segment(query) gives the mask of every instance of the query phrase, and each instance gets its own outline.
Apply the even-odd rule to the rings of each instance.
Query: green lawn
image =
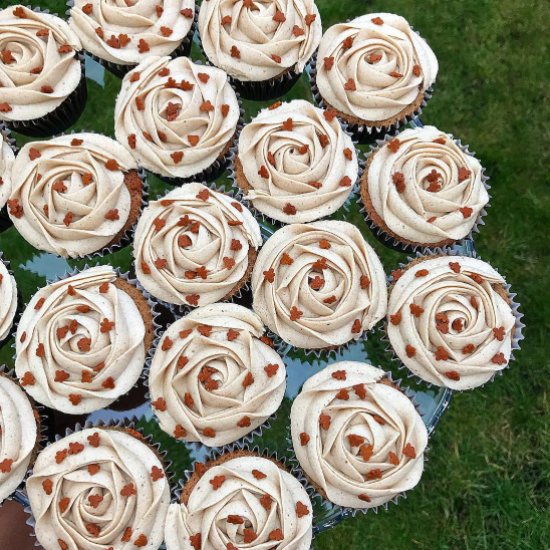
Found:
[[[391,11],[405,16],[431,44],[441,64],[435,95],[423,115],[423,120],[460,137],[477,153],[491,177],[493,200],[485,226],[477,240],[478,253],[504,273],[518,294],[528,327],[522,351],[510,369],[493,383],[478,390],[457,395],[431,441],[429,457],[422,483],[398,507],[392,506],[388,511],[347,520],[314,541],[318,550],[383,549],[540,549],[550,547],[550,348],[545,342],[550,329],[548,232],[550,228],[549,155],[548,46],[549,18],[542,2],[533,0],[318,0],[324,27],[369,11]],[[105,95],[93,85],[84,120],[94,120],[93,128],[111,134],[113,105],[104,105],[103,97],[115,94],[119,81],[109,77]],[[64,14],[65,2],[55,0],[39,0],[34,3]],[[384,258],[386,267],[394,267],[397,256],[386,251]],[[28,257],[28,249],[14,250],[15,260]],[[252,114],[259,106],[247,104]],[[0,7],[13,3],[1,0]]]

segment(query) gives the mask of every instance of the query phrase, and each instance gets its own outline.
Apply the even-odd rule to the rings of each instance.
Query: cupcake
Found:
[[[478,259],[469,257],[440,255],[431,257],[420,257],[398,271],[390,288],[387,333],[393,349],[399,358],[410,371],[428,383],[457,390],[471,389],[486,383],[508,365],[516,338],[514,308],[504,279],[488,264]]]
[[[0,230],[7,228],[11,223],[4,207],[5,207],[11,191],[12,168],[15,160],[15,154],[9,142],[7,128],[4,132],[0,126]]]
[[[232,298],[247,282],[256,258],[256,251],[262,242],[259,225],[249,211],[238,202],[223,193],[211,190],[199,183],[189,183],[173,190],[159,200],[152,201],[144,211],[138,223],[135,235],[134,252],[136,274],[143,287],[157,298],[170,304],[194,306],[205,305]]]
[[[45,550],[73,550],[110,547],[120,549],[140,548],[157,549],[162,542],[164,525],[170,498],[169,486],[162,463],[155,452],[142,440],[138,432],[118,428],[89,428],[71,434],[51,444],[40,453],[34,467],[33,474],[27,481],[27,491],[34,520],[36,537]]]
[[[19,233],[35,248],[70,258],[81,257],[120,244],[128,239],[130,229],[135,225],[141,209],[144,184],[138,172],[138,166],[130,154],[119,144],[110,138],[98,134],[80,133],[53,138],[47,141],[30,142],[21,149],[14,164],[11,195],[7,202],[10,216]]]
[[[345,361],[332,364],[307,380],[292,406],[290,417],[293,447],[301,467],[310,481],[323,497],[342,507],[357,509],[375,508],[388,502],[416,486],[422,475],[428,436],[425,425],[411,400],[385,378],[384,371],[364,363]]]
[[[37,12],[18,4],[0,10],[0,42],[2,46],[0,73],[0,121],[18,132],[34,136],[41,136],[63,131],[76,121],[85,106],[86,88],[82,62],[77,53],[81,51],[81,44],[78,37],[60,17],[47,13]]]
[[[370,132],[375,128],[386,128],[402,123],[410,116],[418,112],[437,76],[438,64],[436,57],[426,42],[414,31],[403,17],[388,13],[374,13],[361,16],[351,21],[334,25],[325,32],[320,44],[317,58],[315,82],[319,98],[326,107],[331,109],[356,130]]]
[[[385,275],[381,262],[372,248],[366,243],[358,229],[351,224],[343,221],[327,220],[308,224],[293,224],[280,229],[265,243],[258,256],[252,275],[253,309],[273,332],[296,348],[317,349],[333,348],[359,338],[364,331],[372,328],[386,313],[387,296]]]
[[[382,235],[387,235],[403,246],[441,247],[452,244],[468,236],[479,221],[489,200],[488,192],[484,182],[483,168],[477,159],[467,152],[449,135],[443,133],[432,125],[421,128],[407,129],[391,139],[387,140],[370,154],[365,170],[361,178],[361,195],[367,214],[373,225]]]
[[[10,333],[18,307],[18,294],[16,280],[2,260],[0,260],[0,341],[4,340],[10,336]]]
[[[322,30],[319,12],[313,0],[279,0],[275,2],[264,0],[209,0],[202,3],[199,15],[199,29],[203,50],[210,61],[227,72],[243,96],[252,99],[266,99],[282,95],[293,85],[320,43]]]
[[[26,475],[40,438],[39,418],[24,391],[6,375],[0,372],[0,427],[0,505],[6,499],[20,486]]]
[[[11,500],[4,503],[0,510],[0,548],[23,550],[37,550],[35,544],[36,540],[33,536],[33,530],[30,524],[28,516],[24,506],[19,501]]]
[[[154,338],[152,311],[146,299],[138,289],[121,277],[109,266],[98,266],[53,283],[39,290],[30,301],[23,314],[17,328],[15,368],[22,386],[35,400],[53,409],[70,414],[85,414],[108,406],[132,388],[140,377],[147,352]]]
[[[116,102],[115,113],[115,136],[132,154],[141,166],[160,176],[174,180],[199,179],[213,179],[224,165],[235,136],[240,116],[239,102],[223,71],[217,68],[196,64],[187,58],[149,57],[124,78],[122,88]]]
[[[306,491],[299,481],[286,471],[283,465],[274,459],[264,458],[246,450],[236,450],[225,454],[196,470],[184,486],[179,504],[171,504],[167,516],[165,531],[166,550],[199,550],[204,549],[235,550],[239,548],[256,549],[277,549],[310,550],[312,538],[312,505]]]
[[[305,100],[294,100],[288,103],[278,104],[261,111],[242,131],[239,138],[238,153],[234,162],[235,180],[247,200],[251,201],[257,210],[275,220],[285,223],[302,223],[312,221],[331,214],[341,207],[349,196],[358,177],[358,164],[355,149],[351,139],[343,130],[338,120],[327,111],[320,110]]]
[[[284,363],[276,351],[260,340],[265,330],[258,316],[242,306],[234,304],[213,304],[198,308],[171,325],[161,338],[152,361],[149,377],[149,386],[153,409],[163,430],[177,439],[202,443],[209,446],[220,446],[237,441],[260,426],[279,408],[285,393],[286,373]]]
[[[105,2],[101,0],[69,0],[70,10],[69,26],[81,39],[83,48],[94,56],[110,70],[116,74],[122,76],[149,56],[178,55],[189,55],[194,32],[195,0],[160,0],[153,2]]]

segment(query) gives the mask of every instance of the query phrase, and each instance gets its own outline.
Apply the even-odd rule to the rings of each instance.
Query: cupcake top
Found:
[[[138,193],[141,202],[141,180],[138,189],[134,182],[127,182],[125,174],[138,168],[134,159],[122,146],[112,139],[98,134],[78,133],[58,137],[43,141],[30,142],[21,149],[14,164],[11,194],[7,204],[12,221],[23,237],[36,248],[66,257],[80,257],[97,251],[110,244],[127,224],[132,206],[132,192]]]
[[[165,530],[165,539],[167,550],[226,549],[246,548],[251,550],[272,548],[277,549],[310,550],[312,536],[312,506],[306,491],[299,481],[273,461],[250,453],[239,451],[223,456],[206,470],[190,490],[185,486],[181,504],[172,504],[168,512]]]
[[[358,176],[358,165],[355,149],[351,139],[343,130],[338,120],[328,112],[317,108],[305,100],[295,100],[281,105],[262,110],[256,118],[242,130],[239,138],[238,159],[246,180],[245,195],[257,209],[273,219],[287,223],[303,223],[327,216],[337,210],[346,201]]]
[[[16,281],[12,274],[9,271],[4,263],[0,259],[0,342],[8,337],[17,311],[18,301],[18,295]]]
[[[307,380],[291,408],[291,430],[294,450],[303,470],[325,498],[340,506],[355,508],[370,508],[380,506],[413,487],[419,482],[423,471],[424,455],[428,438],[426,427],[411,400],[384,378],[385,374],[381,369],[359,362],[344,361],[330,365]]]
[[[377,124],[390,124],[396,117],[402,118],[404,111],[417,102],[419,106],[425,92],[435,81],[438,70],[438,62],[433,52],[425,41],[414,31],[403,17],[388,13],[374,13],[361,16],[349,22],[336,24],[328,29],[323,36],[318,52],[316,84],[325,102],[339,111],[362,122]]]
[[[385,315],[387,299],[385,276],[381,262],[372,248],[366,243],[358,229],[351,224],[343,221],[328,220],[307,224],[294,224],[281,228],[265,243],[258,256],[252,276],[253,307],[267,326],[284,340],[296,347],[312,349],[327,348],[344,344],[353,339],[358,339],[365,330],[369,329]]]
[[[507,365],[510,359],[515,329],[515,317],[505,285],[504,279],[488,264],[478,259],[461,256],[424,257],[410,264],[404,271],[398,273],[398,278],[391,288],[388,307],[388,336],[395,351],[403,363],[415,374],[429,383],[457,390],[470,389],[484,384]]]
[[[116,138],[127,147],[142,166],[158,174],[172,178],[186,178],[200,173],[209,167],[228,150],[236,130],[240,115],[240,108],[236,94],[228,82],[226,73],[214,67],[196,64],[186,57],[150,57],[125,77],[115,106],[115,128]]]
[[[443,133],[433,126],[427,126],[423,128],[407,129],[372,153],[369,159],[365,173],[366,189],[361,189],[366,201],[373,209],[373,222],[381,221],[396,238],[417,244],[445,245],[464,238],[471,232],[482,210],[490,200],[482,178],[483,170],[480,163],[473,155],[465,153],[450,135]]]
[[[81,39],[83,48],[102,59],[121,65],[137,64],[150,55],[167,55],[176,50],[191,29],[195,13],[195,0],[166,0],[127,2],[123,1],[114,2],[106,0],[74,0],[74,4],[70,11],[69,25]]]
[[[81,50],[81,44],[78,37],[61,18],[50,14],[33,11],[19,4],[0,10],[0,46],[2,61],[0,65],[0,120],[17,121],[37,119],[55,110],[77,87],[81,79],[81,65],[75,53]]]
[[[130,284],[119,278],[111,266],[98,266],[44,287],[33,296],[22,316],[17,328],[15,369],[22,385],[33,398],[50,408],[71,414],[83,414],[106,407],[133,387],[142,371],[146,355],[144,318],[127,289],[134,289]]]
[[[12,169],[15,158],[15,155],[6,137],[2,131],[0,131],[0,208],[3,208],[9,197],[11,190]]]
[[[72,434],[51,444],[39,454],[31,476],[27,482],[27,491],[33,515],[36,523],[35,532],[38,540],[45,550],[93,550],[112,547],[118,550],[157,549],[163,540],[164,523],[170,500],[169,486],[162,463],[153,450],[141,440],[141,433],[115,428],[89,428]]]
[[[6,376],[0,374],[0,504],[15,491],[26,475],[39,436],[35,413],[28,398],[18,385]]]
[[[210,304],[230,296],[247,279],[256,250],[262,243],[259,225],[249,211],[238,202],[225,194],[210,190],[200,183],[191,183],[172,190],[161,199],[150,202],[139,221],[136,231],[134,246],[135,269],[140,282],[155,297],[172,304],[197,306]]]
[[[300,74],[321,41],[322,30],[319,12],[313,0],[279,0],[275,2],[268,0],[210,0],[202,3],[199,15],[199,30],[204,51],[211,62],[225,70],[231,76],[243,81],[265,81],[276,77],[288,70],[293,70]]]
[[[237,304],[215,304],[199,308],[172,324],[162,337],[151,364],[149,383],[152,405],[163,430],[179,439],[198,441],[209,446],[220,446],[236,441],[259,426],[278,409],[285,392],[285,366],[277,352],[259,339],[265,331],[258,315]]]

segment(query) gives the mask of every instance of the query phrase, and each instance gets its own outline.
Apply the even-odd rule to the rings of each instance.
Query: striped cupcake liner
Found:
[[[322,512],[317,513],[319,525],[317,527],[318,533],[327,530],[348,517],[355,517],[359,515],[376,514],[382,511],[388,511],[391,505],[398,505],[401,501],[406,499],[409,492],[415,490],[415,486],[408,491],[396,494],[393,498],[381,505],[365,508],[354,508],[341,506],[332,502],[317,489],[316,485],[307,475],[301,466],[294,450],[292,439],[290,422],[288,423],[286,437],[288,460],[292,468],[291,473],[301,481],[312,500],[320,501],[322,505]],[[415,397],[415,393],[402,385],[402,379],[394,380],[390,372],[386,372],[384,377],[401,390],[411,401],[424,422],[428,431],[428,438],[433,432],[436,424],[430,424],[422,414],[420,406]],[[429,441],[423,452],[425,465],[428,461],[428,455],[430,450]],[[440,414],[447,408],[450,401],[450,397]]]
[[[415,245],[402,242],[397,235],[390,234],[376,224],[369,214],[364,204],[360,194],[359,196],[360,211],[363,215],[368,226],[375,238],[384,245],[398,251],[413,253],[443,248],[442,247],[430,245]],[[482,164],[481,180],[483,185],[489,194],[489,202],[480,212],[476,221],[472,228],[467,235],[452,244],[458,246],[465,245],[466,242],[471,241],[485,223],[484,219],[490,206],[491,197],[490,192],[489,177],[484,166]],[[365,167],[369,159],[391,140],[400,135],[389,134],[370,145],[370,151],[365,154]],[[442,132],[449,136],[464,154],[477,158],[475,152],[471,151],[468,145],[463,143],[452,135]],[[410,122],[411,128],[421,128],[425,126],[420,119],[415,119]],[[360,186],[367,184],[364,182],[360,182]],[[453,245],[449,244],[448,247]]]
[[[151,312],[152,317],[153,339],[152,344],[146,352],[144,367],[152,360],[152,354],[155,347],[155,343],[158,339],[164,326],[162,320],[163,312],[151,295],[144,289],[137,279],[132,277],[130,273],[126,272],[121,272],[119,268],[111,266],[115,273],[116,277],[125,281],[137,289],[145,299]],[[75,412],[74,414],[64,413],[54,408],[49,409],[57,414],[61,414],[69,418],[85,417],[98,411],[105,409],[111,409],[118,410],[120,402],[127,398],[128,393],[139,390],[134,384],[132,389],[120,395],[110,403],[96,410],[88,412]],[[74,268],[65,274],[51,280],[47,280],[46,285],[39,287],[33,295],[37,292],[53,283],[65,280],[93,267],[105,267],[97,263],[94,265],[85,264],[82,268]],[[15,363],[17,356],[16,349],[17,325],[13,334],[13,362]],[[145,402],[144,394],[142,399],[132,407],[132,409],[141,405]],[[143,370],[136,379],[135,384],[141,380]],[[27,302],[22,309],[23,312],[28,306]],[[129,407],[122,407],[121,410],[126,411]]]
[[[442,386],[435,385],[415,374],[407,367],[395,351],[392,345],[387,332],[388,326],[387,320],[384,321],[384,326],[382,335],[380,339],[385,345],[385,350],[387,354],[391,359],[393,363],[405,377],[432,389],[438,389],[445,388],[449,393],[460,392],[467,392],[481,388],[494,381],[506,371],[515,359],[515,355],[521,350],[521,342],[525,337],[523,333],[525,325],[522,321],[523,315],[520,310],[521,304],[516,300],[517,294],[513,292],[510,284],[506,283],[503,286],[510,301],[510,307],[515,319],[515,323],[512,338],[512,350],[509,361],[505,367],[495,372],[489,380],[482,384],[473,388],[467,389],[453,389]],[[431,250],[417,251],[415,257],[408,257],[407,261],[399,264],[399,269],[405,269],[410,263],[420,258],[424,258],[428,259],[435,256],[445,255],[450,257],[463,256],[483,260],[472,247],[460,247],[456,245],[455,246],[436,249]],[[390,276],[387,281],[391,285],[394,277]]]
[[[194,37],[198,27],[198,13],[199,9],[197,3],[195,3],[193,22],[189,31],[182,41],[169,55],[174,58],[182,56],[189,57]],[[86,56],[92,59],[101,65],[111,73],[117,77],[122,79],[129,72],[137,66],[137,64],[119,64],[106,60],[87,50],[84,50]],[[74,6],[74,0],[67,0],[67,7],[66,14],[67,18],[71,18],[71,11]]]

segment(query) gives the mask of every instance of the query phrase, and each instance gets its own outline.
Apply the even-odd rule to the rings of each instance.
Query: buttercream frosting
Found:
[[[365,330],[369,329],[385,315],[387,300],[385,276],[381,262],[372,248],[366,243],[359,230],[351,224],[341,221],[329,220],[307,224],[293,224],[278,230],[265,244],[260,252],[252,274],[253,308],[267,326],[284,340],[294,346],[302,348],[325,348],[341,345],[353,339],[358,339]]]
[[[423,128],[407,129],[372,153],[367,166],[366,181],[368,199],[377,214],[393,235],[411,242],[421,244],[438,244],[462,239],[471,232],[482,210],[490,199],[482,179],[482,166],[473,155],[466,154],[452,138],[431,125]]]
[[[220,446],[236,441],[262,424],[277,410],[284,396],[286,373],[284,363],[276,351],[259,339],[264,334],[264,328],[257,314],[239,305],[233,304],[214,304],[198,308],[171,325],[163,335],[154,355],[149,376],[149,387],[153,408],[163,430],[174,437],[188,441],[198,441],[209,446]]]
[[[130,191],[125,182],[125,172],[139,168],[134,159],[122,146],[112,139],[99,134],[77,133],[26,144],[17,155],[13,170],[12,190],[8,204],[10,216],[17,229],[26,240],[36,248],[66,257],[80,257],[97,251],[110,244],[128,221],[132,204]]]
[[[251,2],[244,0],[209,0],[202,3],[199,15],[199,30],[204,51],[213,64],[222,68],[231,76],[243,81],[264,81],[278,76],[290,68],[300,74],[321,41],[322,30],[319,12],[313,0],[255,0]]]
[[[227,149],[236,131],[240,115],[240,109],[237,97],[229,83],[225,72],[217,68],[193,63],[189,58],[149,57],[125,77],[115,107],[115,136],[134,156],[140,165],[158,174],[173,178],[186,178],[199,174],[212,165]]]
[[[16,280],[9,271],[4,263],[0,260],[0,342],[8,337],[17,311],[18,301],[18,296]]]
[[[324,33],[318,50],[316,84],[325,102],[347,115],[372,123],[390,120],[414,103],[435,81],[438,70],[438,62],[433,52],[425,41],[414,31],[403,17],[388,13],[372,13],[357,18],[351,21],[334,25]]]
[[[398,389],[382,381],[385,374],[381,369],[360,362],[342,361],[328,366],[307,380],[291,408],[291,428],[293,445],[298,461],[306,474],[328,500],[341,506],[355,508],[370,508],[380,506],[417,485],[423,472],[424,454],[428,438],[426,428],[412,401]]]
[[[223,549],[244,548],[255,550],[275,548],[279,550],[310,550],[312,536],[312,506],[306,491],[299,481],[270,460],[256,456],[239,456],[209,468],[192,489],[186,503],[171,504],[167,517],[165,535],[167,550]]]
[[[138,548],[156,549],[162,544],[164,524],[170,500],[169,485],[161,462],[153,450],[134,435],[119,429],[88,428],[72,434],[51,444],[39,454],[33,470],[33,474],[27,481],[27,491],[36,526],[35,531],[38,540],[45,550],[107,550],[112,547],[121,550],[134,550]]]
[[[11,192],[12,170],[15,158],[15,155],[7,139],[4,134],[0,131],[0,208],[3,208],[7,201]]]
[[[351,192],[358,175],[358,165],[355,149],[351,139],[343,130],[338,120],[305,100],[293,100],[274,109],[264,109],[242,131],[239,138],[238,158],[250,189],[245,190],[245,197],[252,202],[255,208],[272,218],[287,223],[304,223],[329,215],[341,207]]]
[[[463,390],[479,386],[490,380],[496,372],[505,368],[510,358],[514,333],[515,319],[510,302],[505,298],[504,279],[489,264],[477,259],[461,256],[439,256],[433,258],[425,257],[422,261],[407,268],[391,288],[388,307],[388,335],[394,350],[406,367],[419,377],[434,385]]]
[[[74,0],[74,5],[70,11],[69,25],[81,39],[83,48],[100,58],[116,64],[127,65],[139,64],[145,57],[153,55],[168,55],[178,48],[192,27],[195,13],[195,0],[140,0],[129,2],[122,0]]]
[[[106,407],[134,386],[143,369],[146,351],[144,342],[145,330],[143,318],[131,296],[116,285],[117,276],[111,266],[101,266],[88,269],[40,289],[33,297],[26,308],[18,325],[16,340],[16,373],[26,391],[37,401],[51,408],[70,414],[83,414]]]
[[[211,190],[199,183],[189,183],[173,190],[159,200],[152,201],[144,211],[138,223],[135,235],[134,249],[135,267],[138,278],[146,290],[159,299],[172,304],[197,306],[210,304],[228,297],[247,275],[249,268],[249,254],[261,245],[262,240],[259,226],[249,210],[227,195]]]
[[[18,385],[7,377],[0,374],[0,504],[13,493],[23,480],[25,476],[37,442],[38,434],[37,422],[31,405],[28,398]]]
[[[0,63],[0,120],[17,121],[36,119],[46,115],[55,110],[77,87],[81,79],[81,65],[76,55],[82,48],[78,37],[61,18],[47,13],[35,12],[19,4],[0,10],[0,50],[2,54],[2,63]]]

